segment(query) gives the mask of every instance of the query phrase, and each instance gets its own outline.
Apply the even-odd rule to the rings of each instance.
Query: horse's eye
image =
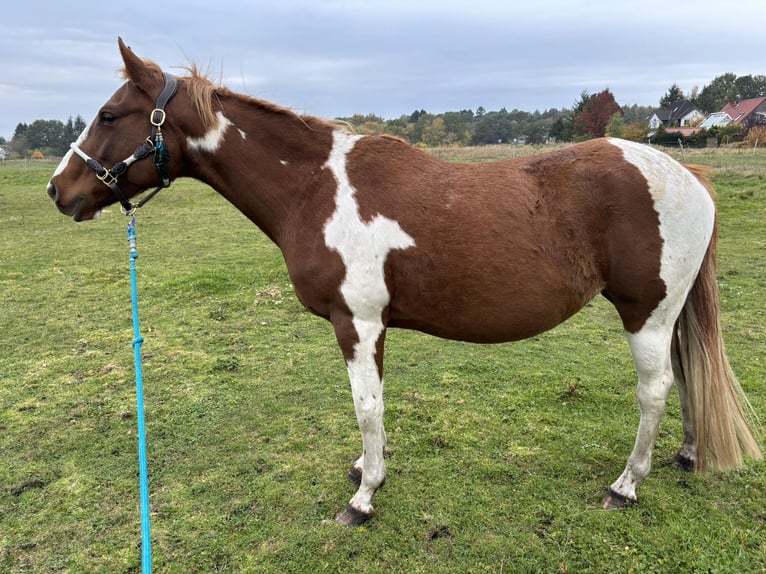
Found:
[[[111,113],[107,112],[101,112],[99,119],[99,122],[103,125],[113,125],[117,120],[117,116]]]

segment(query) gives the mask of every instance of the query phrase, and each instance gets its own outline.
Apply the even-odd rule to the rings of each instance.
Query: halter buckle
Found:
[[[154,126],[158,128],[164,124],[166,118],[166,114],[164,109],[159,108],[155,108],[150,115],[150,123]]]
[[[97,179],[98,179],[107,186],[111,188],[118,183],[118,177],[111,173],[109,169],[104,168],[104,173],[101,175],[96,174]]]

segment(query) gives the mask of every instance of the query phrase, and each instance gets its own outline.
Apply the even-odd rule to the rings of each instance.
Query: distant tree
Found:
[[[675,82],[669,89],[667,93],[661,98],[659,104],[661,108],[669,108],[675,102],[680,101],[686,99],[686,97],[681,89]]]
[[[436,117],[423,129],[422,142],[431,147],[443,145],[447,142],[447,134],[448,134],[445,122],[442,117]]]
[[[687,99],[688,99],[693,102],[696,102],[698,98],[699,94],[700,91],[699,86],[695,85],[692,89]]]
[[[762,97],[766,97],[766,75],[750,75],[738,77],[732,73],[728,73],[716,77],[713,81],[702,89],[694,100],[698,107],[708,113],[718,111],[728,103],[741,99],[748,99]]]
[[[583,109],[590,100],[591,96],[587,90],[582,90],[580,97],[574,104],[572,110],[563,110],[552,123],[550,128],[549,135],[559,141],[572,141],[575,136],[574,126],[575,118]]]
[[[549,133],[550,137],[555,139],[557,141],[570,141],[572,134],[572,121],[567,122],[567,116],[562,116],[555,120],[552,125]]]
[[[29,149],[40,149],[52,154],[61,155],[65,152],[69,145],[70,141],[67,137],[65,124],[58,120],[37,120],[28,126],[25,133]]]
[[[513,119],[504,107],[500,110],[495,112],[487,112],[481,115],[476,123],[471,143],[480,145],[485,144],[493,144],[507,142],[511,141],[514,135],[513,124]]]
[[[739,76],[735,82],[739,97],[743,99],[749,99],[753,98],[766,97],[766,75],[746,75],[748,76]]]
[[[634,123],[646,123],[648,118],[655,109],[653,106],[640,106],[636,104],[629,106],[623,106],[622,108],[624,115],[625,124],[628,125]]]
[[[695,103],[706,113],[710,113],[718,111],[729,102],[735,100],[738,94],[738,89],[736,85],[737,75],[732,73],[728,73],[716,77],[712,82],[704,87],[700,92]]]
[[[28,125],[25,123],[19,123],[16,127],[13,138],[14,137],[21,136],[25,135],[28,128]]]
[[[580,95],[579,100],[574,104],[573,111],[575,115],[581,112],[584,108],[590,101],[592,97],[588,90],[583,90]]]
[[[527,143],[532,144],[540,144],[545,143],[546,138],[549,134],[549,132],[544,121],[540,119],[533,119],[526,124],[523,128],[520,128],[527,137]]]
[[[600,92],[589,97],[588,101],[583,105],[581,110],[575,115],[574,124],[574,131],[575,135],[587,138],[594,137],[602,137],[605,133],[607,124],[612,116],[617,113],[621,115],[623,114],[622,110],[611,92],[608,88]]]
[[[426,115],[428,113],[423,109],[419,110],[417,110],[413,112],[410,116],[409,121],[409,123],[416,123],[422,115]]]
[[[9,151],[19,156],[25,156],[29,149],[29,145],[27,140],[26,133],[28,129],[28,125],[24,123],[18,123],[13,136],[9,145]]]
[[[631,141],[644,142],[647,140],[648,132],[649,131],[647,122],[641,121],[643,122],[628,123],[625,127],[622,137]]]
[[[623,138],[625,134],[625,123],[622,110],[619,112],[615,112],[609,119],[606,125],[604,135],[611,137]]]
[[[430,126],[436,116],[425,111],[421,111],[411,129],[410,141],[414,144],[423,142],[423,138],[424,132],[428,126]]]
[[[385,133],[387,126],[386,122],[379,116],[372,114],[363,115],[361,114],[356,114],[348,118],[341,118],[341,120],[347,122],[353,129],[357,133],[363,135],[379,135]]]
[[[70,115],[67,122],[64,126],[64,130],[62,138],[63,141],[68,148],[68,143],[75,141],[85,128],[86,124],[79,114],[74,121]],[[58,155],[62,155],[65,153],[66,149],[56,151],[62,152]]]
[[[465,110],[460,112],[446,112],[440,116],[444,122],[446,131],[446,143],[459,143],[464,144],[468,142],[468,123],[473,121],[473,112],[468,111],[467,114]]]
[[[479,106],[476,111],[476,117],[479,118],[483,116],[486,112],[485,108],[481,106]]]

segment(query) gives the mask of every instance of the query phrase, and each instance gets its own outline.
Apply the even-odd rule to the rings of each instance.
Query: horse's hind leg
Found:
[[[680,471],[690,472],[694,471],[696,467],[696,446],[694,426],[690,416],[690,412],[688,402],[688,394],[685,381],[675,348],[677,342],[674,338],[672,355],[673,363],[673,370],[679,397],[684,435],[684,442],[672,461],[672,466]]]
[[[672,326],[662,325],[650,318],[641,330],[636,333],[628,333],[627,337],[638,373],[638,399],[640,410],[640,422],[634,448],[623,473],[611,486],[602,503],[603,508],[621,508],[628,502],[637,502],[636,488],[650,472],[652,453],[661,417],[664,411],[667,396],[674,380],[671,358],[671,346]]]

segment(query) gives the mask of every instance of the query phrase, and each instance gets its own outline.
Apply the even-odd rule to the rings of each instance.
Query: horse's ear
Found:
[[[123,41],[121,37],[118,37],[118,42],[119,48],[125,67],[124,69],[126,78],[132,82],[143,91],[150,94],[157,90],[162,88],[163,80],[161,75],[154,69],[148,65],[131,50]]]

